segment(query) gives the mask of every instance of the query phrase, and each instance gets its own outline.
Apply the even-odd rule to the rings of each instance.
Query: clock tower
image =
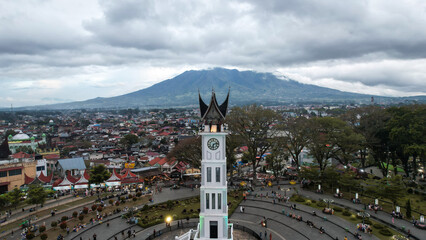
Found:
[[[233,226],[228,223],[227,190],[226,161],[226,133],[224,127],[224,122],[227,110],[229,97],[229,92],[224,102],[218,106],[214,90],[212,92],[210,104],[206,106],[199,93],[199,103],[203,126],[202,130],[199,134],[202,138],[201,184],[200,191],[200,220],[198,228],[198,234],[194,239],[206,240],[207,239],[232,239],[232,236],[228,236],[228,229]]]

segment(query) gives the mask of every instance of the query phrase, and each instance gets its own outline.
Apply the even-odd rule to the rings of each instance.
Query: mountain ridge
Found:
[[[421,96],[402,98],[385,97],[347,92],[314,85],[300,83],[291,79],[279,79],[274,74],[250,71],[239,71],[235,69],[216,68],[205,70],[189,70],[182,73],[173,78],[162,81],[144,89],[117,96],[105,98],[99,97],[82,101],[25,107],[20,109],[69,109],[92,108],[129,108],[140,107],[144,108],[157,107],[161,108],[170,107],[197,106],[198,102],[198,89],[201,93],[204,99],[210,96],[213,87],[219,99],[224,98],[230,87],[231,91],[230,104],[237,105],[254,103],[265,104],[276,104],[310,102],[353,102],[366,103],[370,101],[371,97],[385,99],[417,99],[426,100],[426,96]]]

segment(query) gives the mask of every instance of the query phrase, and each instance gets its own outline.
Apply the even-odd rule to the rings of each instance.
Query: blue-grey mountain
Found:
[[[271,73],[262,73],[250,71],[242,71],[219,68],[209,70],[187,71],[171,79],[166,80],[147,88],[123,95],[109,98],[96,98],[84,101],[48,105],[32,107],[30,108],[47,109],[67,109],[90,108],[132,108],[136,107],[153,108],[177,107],[182,106],[194,106],[198,104],[198,90],[200,90],[203,96],[209,96],[213,87],[220,101],[224,98],[230,88],[231,93],[230,104],[234,105],[255,103],[262,104],[275,104],[309,102],[316,102],[320,103],[329,102],[362,102],[366,103],[370,101],[372,95],[367,95],[345,92],[333,89],[300,83],[290,79],[281,80]],[[420,99],[426,99],[422,95]],[[388,98],[383,97],[383,99],[392,99]]]

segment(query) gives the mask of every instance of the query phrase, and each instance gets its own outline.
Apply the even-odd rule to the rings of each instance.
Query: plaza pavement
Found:
[[[346,236],[350,239],[354,239],[356,238],[351,234],[356,232],[356,225],[338,217],[333,215],[325,215],[318,211],[318,209],[313,208],[299,204],[296,209],[290,209],[290,205],[295,203],[279,203],[273,204],[273,198],[257,198],[253,195],[262,193],[265,196],[268,191],[270,197],[271,195],[272,188],[267,188],[262,191],[261,188],[257,187],[254,193],[247,198],[247,200],[242,202],[240,206],[245,206],[245,211],[241,214],[238,207],[230,219],[238,222],[249,221],[259,226],[264,217],[268,220],[267,229],[273,230],[273,231],[287,239],[336,239],[342,239]],[[302,221],[301,221],[288,217],[282,213],[283,209],[287,213],[293,213],[302,216]],[[374,236],[359,232],[363,237],[363,239],[378,239]],[[314,223],[315,228],[311,228],[306,224],[306,220],[309,220]],[[319,227],[324,227],[326,234],[321,234],[318,229]],[[314,210],[318,216],[311,215]],[[324,220],[323,216],[326,216],[327,220]],[[287,193],[291,195],[292,191]],[[275,239],[282,239],[280,238],[272,238]]]
[[[400,232],[402,227],[405,227],[406,231],[409,229],[411,233],[411,235],[418,239],[426,239],[426,231],[417,228],[413,226],[413,224],[405,220],[395,218],[392,224],[392,218],[391,214],[383,211],[378,211],[377,213],[367,208],[366,212],[370,213],[370,218],[385,224]],[[339,205],[343,207],[347,207],[355,211],[360,211],[364,210],[364,204],[355,204],[348,200],[344,199],[336,198],[332,196],[324,194],[320,194],[313,192],[304,190],[299,188],[299,194],[308,198],[318,200],[318,199],[329,198],[334,200],[334,205]]]
[[[6,222],[2,223],[1,226],[6,225],[18,219],[26,218],[30,215],[34,214],[41,210],[42,211],[46,209],[61,205],[62,204],[81,199],[82,198],[76,198],[72,195],[67,195],[60,197],[57,199],[51,199],[45,202],[45,203],[41,209],[40,205],[36,206],[35,204],[28,205],[23,207],[22,206],[12,210],[12,214],[9,218],[8,217]],[[3,220],[6,218],[6,214],[2,212],[1,220]],[[28,210],[32,208],[36,208],[36,211],[31,212]],[[22,208],[24,208],[24,211],[22,211]]]
[[[46,230],[48,230],[52,227],[50,225],[52,221],[56,221],[60,220],[63,216],[67,216],[69,217],[73,215],[71,214],[75,211],[79,212],[82,208],[87,207],[89,208],[94,204],[95,200],[78,205],[70,207],[72,208],[62,210],[57,212],[53,217],[49,214],[34,221],[34,220],[30,223],[34,223],[40,226],[44,224],[45,224],[46,228]],[[21,239],[21,235],[20,235],[22,231],[21,228],[14,229],[14,234],[12,235],[9,230],[7,233],[3,233],[2,238],[11,239]],[[80,200],[83,198],[78,197],[76,198],[69,198],[67,202],[66,200],[60,204],[65,204],[74,201]],[[43,211],[46,208],[42,208]]]
[[[247,227],[258,233],[267,231],[269,240],[269,233],[272,233],[272,239],[285,239],[298,240],[313,239],[317,240],[328,239],[342,239],[346,236],[350,239],[355,239],[352,233],[357,232],[362,235],[364,240],[369,239],[375,240],[379,239],[373,235],[369,235],[356,230],[356,225],[334,215],[325,215],[321,213],[318,209],[296,203],[297,209],[290,209],[290,205],[295,203],[279,203],[273,204],[272,199],[263,197],[262,199],[254,197],[254,194],[261,193],[265,196],[267,191],[271,197],[271,191],[277,189],[276,187],[263,189],[256,187],[254,193],[240,204],[245,207],[245,213],[240,213],[238,207],[230,219],[231,222]],[[96,233],[98,239],[104,239],[113,238],[116,234],[118,239],[121,239],[121,231],[130,227],[137,231],[137,239],[144,239],[151,234],[155,228],[159,229],[163,228],[161,224],[145,229],[140,227],[127,224],[124,219],[119,218],[115,218],[110,221],[110,226],[107,227],[105,221],[103,224],[92,226],[81,234],[71,233],[65,239],[92,239],[93,234]],[[154,195],[154,204],[167,201],[199,195],[199,189],[193,190],[184,188],[179,190],[164,189],[162,193]],[[350,201],[342,199],[338,199],[325,195],[303,190],[296,186],[285,186],[281,185],[285,188],[294,187],[298,188],[298,193],[306,197],[316,200],[327,197],[335,200],[335,204],[351,208],[354,210],[362,210],[364,206],[360,204],[354,204]],[[416,229],[410,225],[410,223],[404,220],[395,219],[395,227],[398,228],[400,224],[411,230],[411,234],[422,240],[422,230]],[[377,215],[370,211],[371,216],[386,223],[391,223],[391,218],[390,214],[379,211]],[[303,223],[288,217],[281,212],[283,211],[303,216]],[[264,216],[267,220],[268,224],[267,228],[262,227],[260,223]],[[316,228],[311,228],[306,224],[306,220],[312,221]],[[321,234],[317,228],[324,227],[326,234]],[[293,188],[291,191],[287,192],[288,196],[295,192]],[[316,212],[318,216],[312,216],[312,211]],[[191,221],[198,221],[198,219],[191,219]],[[324,220],[324,216],[328,219]]]
[[[88,225],[84,232],[77,233],[73,232],[66,236],[66,239],[80,239],[80,237],[85,240],[92,239],[93,234],[96,233],[98,239],[105,240],[117,234],[118,239],[121,239],[121,232],[122,230],[132,226],[132,230],[139,231],[143,229],[137,225],[131,225],[125,222],[126,220],[116,216],[121,216],[122,213],[120,213],[107,218],[106,218],[102,224],[94,225]],[[176,190],[171,190],[168,188],[163,188],[162,192],[153,195],[153,203],[148,203],[148,205],[156,204],[168,201],[169,200],[175,200],[199,195],[199,188],[192,190],[188,188],[183,188]],[[109,221],[109,228],[106,223],[110,218],[115,218]],[[143,207],[144,204],[136,207],[140,208]]]

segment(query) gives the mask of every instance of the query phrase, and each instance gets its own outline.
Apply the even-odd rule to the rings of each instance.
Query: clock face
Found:
[[[218,149],[219,145],[219,143],[218,139],[214,138],[212,138],[208,140],[207,145],[210,150],[214,150]]]

